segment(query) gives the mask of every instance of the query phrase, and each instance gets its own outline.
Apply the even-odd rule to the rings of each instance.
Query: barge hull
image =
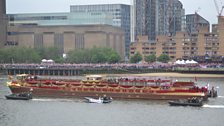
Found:
[[[92,97],[96,98],[100,96],[106,95],[114,98],[115,99],[139,99],[158,100],[170,100],[183,99],[195,97],[202,98],[205,100],[207,100],[207,96],[202,93],[138,93],[116,92],[106,92],[88,91],[72,91],[68,90],[50,89],[33,87],[17,86],[11,86],[9,87],[12,93],[16,93],[29,92],[31,89],[33,97],[43,97],[62,98],[77,98]]]

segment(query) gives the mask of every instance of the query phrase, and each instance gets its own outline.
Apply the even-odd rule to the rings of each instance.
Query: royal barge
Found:
[[[164,100],[168,100],[183,99],[195,97],[202,98],[205,100],[207,99],[207,93],[208,91],[206,87],[200,87],[196,86],[195,82],[190,82],[174,81],[167,79],[156,79],[132,77],[128,78],[129,77],[106,78],[102,76],[98,75],[91,75],[87,76],[83,79],[56,79],[38,78],[37,76],[33,76],[25,74],[20,75],[16,75],[16,79],[10,78],[10,82],[6,82],[12,93],[17,93],[33,91],[32,92],[33,97],[46,97],[67,98],[71,98],[78,97],[76,98],[93,97],[97,97],[105,95],[113,97],[115,99],[120,99],[124,98],[129,99],[143,99]]]

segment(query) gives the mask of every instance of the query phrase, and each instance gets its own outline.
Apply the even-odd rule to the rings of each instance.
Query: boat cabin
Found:
[[[21,81],[28,80],[36,80],[37,78],[37,76],[30,75],[28,74],[18,74],[20,75],[16,75],[16,79]]]
[[[26,80],[27,79],[29,75],[25,74],[18,74],[20,75],[16,75],[16,79],[19,80]]]
[[[86,82],[98,82],[103,80],[103,77],[100,75],[89,75],[85,77],[86,78],[81,81],[85,83]]]

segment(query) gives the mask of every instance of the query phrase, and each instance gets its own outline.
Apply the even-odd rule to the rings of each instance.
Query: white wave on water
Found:
[[[218,98],[224,98],[224,96],[218,96]]]
[[[68,99],[31,99],[34,101],[47,102],[74,102],[76,100]]]
[[[210,105],[206,104],[204,105],[203,106],[203,107],[208,108],[224,108],[224,105]]]

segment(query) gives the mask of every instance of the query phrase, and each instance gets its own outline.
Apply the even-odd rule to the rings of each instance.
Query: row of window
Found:
[[[18,44],[18,42],[11,41],[8,41],[3,45],[8,46],[17,46]]]
[[[35,20],[67,20],[67,16],[38,16],[24,17],[18,17],[10,16],[9,20],[10,18],[10,21],[20,21]]]
[[[114,6],[112,5],[108,6],[94,5],[88,5],[84,6],[71,6],[71,7],[70,11],[73,12],[83,12],[90,11],[88,12],[99,11],[106,11],[109,12],[107,11],[112,12],[117,11],[121,11],[120,6]]]
[[[186,51],[186,49],[182,49],[184,50],[183,53],[185,56],[189,55],[187,56],[192,55],[196,55],[199,53],[196,51],[189,51],[189,47]],[[209,50],[211,50],[211,48],[204,48],[207,50],[205,53],[208,54],[214,55],[218,54],[218,52],[213,50],[214,51],[208,51]],[[164,49],[163,54],[174,55],[178,52],[174,51],[165,51]],[[152,54],[156,54],[156,52],[154,51],[143,51],[142,53],[147,55]],[[135,54],[135,51],[133,50],[129,52],[132,54]],[[218,48],[214,49],[216,50],[220,49]],[[193,49],[195,49],[194,47]]]
[[[176,47],[164,47],[163,50],[176,50]]]
[[[176,52],[171,52],[173,51],[169,52],[165,52],[164,50],[163,54],[172,55],[176,54]]]
[[[10,31],[12,32],[7,32],[7,35],[10,35],[8,36],[13,35],[26,34],[34,34],[34,32],[20,32]]]
[[[207,43],[204,45],[206,45],[205,49],[213,49],[217,50],[219,48],[216,46],[219,46],[219,43]],[[176,47],[170,47],[164,44],[162,45],[166,47],[163,47],[163,50],[176,50]],[[181,49],[185,50],[189,50],[189,49],[193,50],[197,50],[199,48],[197,47],[184,47]],[[142,50],[156,50],[156,47],[142,47]],[[136,47],[131,47],[131,50],[136,50]],[[190,45],[187,43],[183,43],[183,45],[188,46],[186,45]],[[197,43],[193,43],[192,46],[195,46],[196,44]],[[213,47],[208,47],[208,46],[212,46]]]
[[[204,45],[209,46],[219,46],[219,43],[212,43],[206,42],[206,44]]]
[[[186,38],[181,40],[184,42],[194,42],[198,40],[197,38]]]

